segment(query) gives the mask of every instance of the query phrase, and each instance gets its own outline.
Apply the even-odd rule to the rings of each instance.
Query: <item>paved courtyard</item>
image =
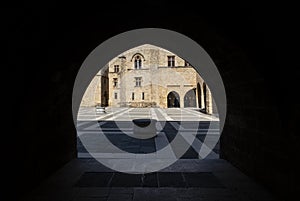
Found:
[[[262,187],[224,160],[218,158],[219,149],[218,145],[211,147],[219,134],[219,125],[217,117],[207,115],[193,109],[181,109],[177,108],[165,109],[153,108],[149,109],[127,108],[108,108],[106,114],[95,114],[94,108],[81,108],[79,113],[77,129],[79,137],[78,141],[79,159],[75,159],[59,170],[24,199],[30,201],[122,201],[138,201],[142,200],[149,201],[223,201],[275,201],[269,193]],[[112,161],[117,165],[134,164],[136,158],[142,157],[146,160],[152,158],[163,161],[176,158],[176,162],[165,168],[151,173],[127,174],[110,169],[90,156],[87,149],[91,152],[96,159]],[[132,119],[156,119],[157,136],[149,139],[138,139],[133,136]],[[183,142],[186,141],[190,147],[182,156],[176,154],[177,147],[172,147],[164,154],[159,154],[159,150],[165,149],[174,139],[178,135],[182,136]],[[209,154],[202,161],[198,150],[204,147]],[[119,148],[120,152],[112,151],[108,142]],[[133,168],[129,166],[122,170],[126,172]],[[194,141],[188,141],[192,135]],[[128,156],[122,152],[133,154]],[[85,146],[80,142],[84,140]]]
[[[204,158],[214,159],[218,158],[219,148],[219,119],[215,116],[204,114],[192,108],[170,108],[166,109],[156,108],[106,108],[106,113],[102,114],[97,114],[94,108],[80,108],[78,116],[77,130],[78,136],[78,158],[91,158],[90,152],[95,158],[120,159],[124,159],[139,157],[163,159],[173,158],[180,159],[199,159]],[[156,137],[147,139],[143,139],[135,138],[133,129],[134,125],[132,121],[137,119],[149,119],[157,121],[155,125],[156,127]],[[176,150],[180,149],[179,145],[172,143],[177,135],[182,135],[182,143],[188,143],[189,148],[183,153],[179,154]],[[120,150],[113,150],[111,144],[112,144]],[[132,153],[132,156],[124,153]],[[165,149],[163,153],[159,150]]]
[[[78,121],[96,121],[111,120],[120,121],[125,120],[125,121],[134,119],[135,118],[154,118],[158,120],[165,121],[218,121],[217,117],[212,115],[208,115],[201,112],[195,108],[169,108],[165,109],[159,108],[118,108],[108,107],[105,109],[106,113],[104,114],[97,114],[94,107],[80,107],[78,115]]]

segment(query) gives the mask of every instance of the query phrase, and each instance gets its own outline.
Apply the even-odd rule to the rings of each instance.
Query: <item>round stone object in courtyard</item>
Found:
[[[157,120],[153,119],[134,119],[133,122],[133,133],[132,137],[138,138],[141,139],[147,139],[155,137],[157,134],[156,126]]]

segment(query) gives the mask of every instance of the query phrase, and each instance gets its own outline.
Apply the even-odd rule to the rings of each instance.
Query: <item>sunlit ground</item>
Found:
[[[211,147],[210,152],[206,158],[213,159],[219,158],[219,143],[212,147],[211,144],[214,145],[214,141],[218,141],[219,135],[219,120],[216,116],[204,114],[193,108],[169,108],[165,109],[157,108],[105,108],[106,113],[97,114],[94,107],[81,107],[78,116],[77,130],[78,134],[84,142],[84,146],[78,138],[78,158],[90,158],[91,156],[87,150],[95,157],[100,158],[105,158],[120,159],[126,157],[123,153],[112,152],[111,148],[103,138],[107,138],[113,144],[120,149],[129,153],[140,154],[147,154],[147,158],[158,158],[162,159],[166,158],[191,159],[202,159],[199,155],[199,150],[204,147]],[[153,119],[157,121],[156,126],[157,137],[146,139],[134,138],[132,119]],[[178,132],[186,136],[192,135],[195,136],[192,146],[188,149],[184,155],[178,156],[172,147],[167,154],[159,154],[157,151],[167,146],[174,138]]]

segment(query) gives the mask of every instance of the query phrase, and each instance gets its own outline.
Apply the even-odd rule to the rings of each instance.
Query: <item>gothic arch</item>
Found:
[[[167,107],[170,108],[174,107],[179,108],[180,106],[180,97],[178,93],[174,91],[172,91],[168,93],[167,100]]]
[[[196,88],[192,89],[186,92],[185,96],[184,97],[184,107],[196,107],[196,89],[194,89]]]
[[[145,56],[144,58],[143,54],[139,53],[135,53],[132,57],[130,61],[134,61],[132,60],[137,56],[139,56],[143,58],[143,61],[145,61]]]

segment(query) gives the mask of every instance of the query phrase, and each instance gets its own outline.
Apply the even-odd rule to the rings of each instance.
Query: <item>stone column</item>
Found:
[[[196,108],[199,108],[198,97],[198,93],[197,86],[196,84],[195,95]]]
[[[212,114],[213,110],[212,109],[212,96],[210,91],[207,86],[207,102],[206,100],[207,108],[207,112],[208,114]]]
[[[180,92],[179,94],[180,98],[180,108],[184,108],[184,96],[185,94]]]

